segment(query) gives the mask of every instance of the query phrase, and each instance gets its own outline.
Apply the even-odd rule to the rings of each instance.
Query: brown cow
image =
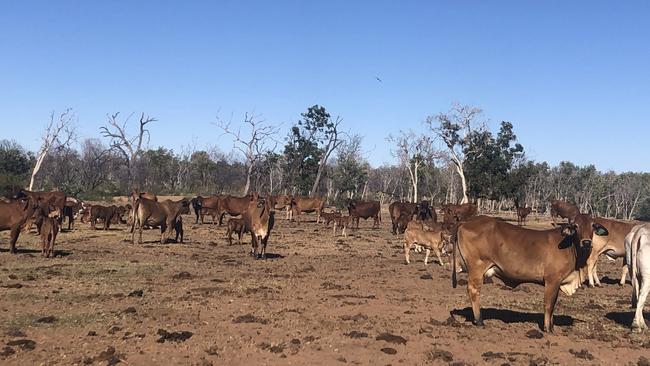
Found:
[[[559,216],[560,217],[567,219],[569,223],[574,222],[576,216],[580,214],[580,212],[577,206],[571,203],[559,200],[553,200],[551,203],[551,207],[550,214],[554,224],[556,223],[555,218]]]
[[[42,246],[42,256],[48,258],[54,254],[54,246],[57,234],[58,234],[60,227],[58,220],[58,212],[57,208],[50,205],[48,205],[46,210],[44,206],[38,209],[36,214],[41,216],[41,227],[40,231]]]
[[[58,215],[59,224],[61,224],[63,219],[64,209],[67,197],[65,193],[60,191],[42,192],[30,191],[22,189],[17,193],[16,198],[20,199],[30,197],[35,201],[39,201],[41,205],[48,205],[52,206],[59,211],[59,217]],[[33,218],[36,225],[38,233],[40,234],[41,221],[42,217],[38,216]],[[31,227],[31,220],[26,228]]]
[[[39,200],[29,196],[24,199],[11,200],[9,203],[4,202],[0,202],[0,231],[10,230],[10,253],[16,253],[16,244],[21,230],[27,221],[27,220],[31,218],[39,207]]]
[[[480,308],[480,291],[484,278],[495,276],[503,281],[507,286],[514,287],[523,283],[534,283],[544,285],[544,316],[543,331],[553,331],[553,314],[559,290],[571,295],[580,285],[580,270],[585,266],[591,247],[592,238],[594,231],[598,235],[607,235],[607,229],[594,221],[589,215],[578,215],[575,223],[563,225],[559,228],[540,231],[523,228],[491,217],[479,216],[459,225],[457,232],[457,239],[453,244],[452,286],[456,288],[456,253],[458,249],[462,263],[468,272],[468,281],[467,290],[471,301],[475,324],[483,325]]]
[[[412,221],[408,226],[405,232],[404,237],[405,240],[404,247],[405,260],[408,265],[410,262],[409,257],[411,248],[416,245],[426,248],[424,263],[427,265],[430,252],[433,250],[438,259],[440,265],[444,265],[441,256],[445,246],[451,240],[451,234],[447,228],[440,225],[432,230],[426,229],[418,221]]]
[[[293,197],[291,202],[292,208],[292,214],[295,218],[298,223],[300,223],[300,217],[302,213],[309,213],[316,212],[317,216],[316,224],[320,221],[320,217],[323,211],[325,203],[325,199],[322,197],[317,196],[313,197]]]
[[[414,203],[402,202],[394,202],[389,205],[389,213],[391,217],[392,225],[392,233],[397,235],[398,224],[398,220],[403,214],[408,217],[408,221],[406,223],[411,220],[412,216],[416,215],[418,211],[418,204]],[[403,233],[406,228],[404,224],[403,229],[400,233]]]
[[[211,214],[212,218],[212,224],[216,223],[215,218],[217,215],[219,208],[220,195],[215,195],[207,197],[198,196],[192,199],[191,201],[196,217],[195,223],[198,224],[200,218],[202,225],[204,222],[204,218],[205,214]]]
[[[291,208],[292,196],[290,195],[275,195],[271,197],[271,203],[272,207],[276,210],[285,210],[286,214],[285,215],[285,219],[290,220],[292,217],[292,212]]]
[[[251,233],[251,254],[255,259],[259,258],[266,259],[266,248],[274,223],[274,216],[275,212],[271,205],[270,199],[267,197],[260,200],[259,195],[255,192],[249,199],[247,207],[242,215],[245,225],[245,230]],[[258,246],[259,247],[259,254],[258,255]]]
[[[201,208],[199,212],[201,220],[201,223],[204,223],[204,220],[206,216],[210,216],[212,219],[212,224],[216,224],[217,222],[218,213],[217,209],[210,208],[206,207],[202,208]]]
[[[226,234],[228,238],[229,245],[232,245],[232,234],[235,233],[238,235],[238,244],[242,245],[241,244],[241,238],[245,231],[245,223],[243,219],[239,218],[230,218],[227,225],[227,232]]]
[[[526,224],[526,219],[528,215],[532,212],[532,208],[530,207],[517,207],[516,210],[518,222],[519,227],[520,226],[525,226]]]
[[[397,227],[397,233],[401,234],[405,233],[406,230],[413,217],[411,214],[406,212],[402,212],[400,216],[395,220]]]
[[[72,197],[67,197],[66,203],[63,210],[63,219],[67,218],[68,222],[68,232],[73,228],[75,218],[83,208],[83,203],[82,201]]]
[[[466,221],[477,213],[477,206],[473,204],[466,203],[461,205],[453,204],[446,204],[442,206],[442,211],[444,215],[443,221],[451,223],[456,222]]]
[[[429,201],[424,200],[419,203],[418,205],[417,214],[418,219],[421,220],[426,221],[437,222],[437,215],[435,210],[432,206]]]
[[[223,218],[226,213],[232,216],[237,216],[243,214],[248,208],[252,198],[254,197],[259,197],[256,192],[254,195],[250,195],[242,197],[230,196],[231,195],[222,196],[219,200],[219,204],[218,208],[217,213],[219,217],[219,226],[223,225],[222,224]]]
[[[323,212],[321,213],[321,217],[327,228],[331,222],[336,222],[337,218],[341,216],[341,212],[340,211],[337,211],[333,212],[329,212],[331,213]]]
[[[97,219],[102,219],[104,224],[103,230],[108,230],[113,219],[113,218],[117,213],[117,206],[113,205],[109,206],[96,205],[92,205],[90,209],[90,225],[92,229],[96,228]]]
[[[171,236],[171,231],[176,230],[177,238],[179,233],[177,222],[182,214],[189,214],[189,200],[185,199],[178,201],[173,201],[167,200],[159,202],[142,197],[137,197],[135,201],[134,210],[135,214],[134,219],[131,225],[131,242],[134,242],[136,224],[138,225],[139,237],[138,243],[142,243],[142,232],[145,225],[152,227],[160,227],[161,231],[161,243],[165,243]]]
[[[359,227],[359,219],[362,218],[366,220],[371,217],[373,218],[373,228],[380,227],[381,217],[380,201],[370,201],[366,202],[362,201],[349,201],[348,207],[349,215],[353,217],[357,230]]]
[[[599,256],[604,254],[607,258],[614,260],[618,258],[623,258],[623,264],[619,284],[624,285],[628,270],[627,263],[625,259],[625,236],[639,223],[629,222],[625,222],[603,218],[595,217],[594,221],[606,227],[610,234],[606,236],[594,236],[592,240],[592,250],[587,261],[587,276],[590,287],[601,286],[597,271],[597,263]]]

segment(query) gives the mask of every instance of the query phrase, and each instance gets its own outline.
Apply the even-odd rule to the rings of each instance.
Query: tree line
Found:
[[[579,166],[567,161],[556,166],[530,160],[518,140],[512,122],[502,121],[495,132],[489,129],[480,108],[454,103],[449,110],[425,118],[426,132],[404,131],[386,137],[396,162],[375,167],[370,165],[362,150],[362,137],[345,130],[344,119],[332,116],[322,105],[310,106],[282,137],[281,127],[268,123],[254,113],[246,113],[240,121],[226,122],[219,118],[214,121],[214,129],[232,141],[232,151],[226,152],[215,147],[201,150],[191,143],[176,151],[164,147],[148,148],[151,133],[155,133],[156,119],[141,113],[139,120],[132,115],[123,117],[118,113],[109,114],[97,137],[79,140],[74,132],[74,113],[69,109],[58,115],[52,113],[43,135],[41,149],[35,153],[26,150],[14,141],[0,140],[0,190],[8,197],[19,188],[30,187],[43,190],[59,189],[70,195],[85,199],[98,199],[128,194],[134,186],[161,194],[178,195],[226,193],[240,195],[255,191],[275,194],[324,195],[330,204],[343,206],[348,199],[377,200],[386,203],[396,200],[411,201],[430,200],[435,206],[445,203],[476,202],[483,211],[507,210],[517,206],[529,206],[540,213],[547,212],[550,200],[559,199],[575,203],[582,211],[605,217],[646,219],[650,217],[650,173],[630,173],[600,172],[593,165]]]

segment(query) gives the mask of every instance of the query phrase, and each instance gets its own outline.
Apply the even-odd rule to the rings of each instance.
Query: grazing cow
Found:
[[[111,222],[113,218],[117,213],[117,206],[113,205],[109,206],[93,205],[90,209],[90,225],[92,229],[96,228],[97,219],[102,219],[104,224],[103,230],[109,230]]]
[[[322,197],[317,196],[313,197],[293,197],[291,202],[292,210],[292,214],[295,218],[298,223],[300,223],[300,217],[302,213],[309,213],[316,212],[317,216],[316,224],[320,221],[320,218],[324,208],[325,203],[325,199]]]
[[[39,200],[42,205],[50,205],[59,211],[59,223],[61,223],[63,219],[63,211],[66,204],[67,197],[65,193],[60,191],[43,192],[31,191],[21,189],[16,196],[17,199],[23,198],[30,197],[34,200]]]
[[[235,233],[238,235],[238,244],[242,245],[241,244],[241,238],[245,231],[245,223],[243,219],[239,218],[230,218],[227,225],[227,233],[228,241],[229,245],[232,245],[232,234]]]
[[[477,206],[473,204],[466,203],[461,205],[453,204],[446,204],[442,206],[443,217],[443,221],[450,223],[457,222],[466,221],[477,213]]]
[[[544,285],[544,316],[543,331],[553,331],[553,314],[560,289],[567,294],[572,294],[580,285],[580,271],[585,265],[590,251],[593,234],[608,235],[607,229],[602,225],[593,221],[589,215],[577,215],[574,223],[564,224],[560,227],[543,231],[533,230],[513,225],[491,217],[479,216],[459,225],[457,232],[457,239],[453,244],[452,267],[452,286],[456,288],[456,253],[458,249],[462,263],[468,272],[468,281],[467,290],[471,301],[474,318],[474,324],[483,325],[480,308],[480,291],[484,278],[495,276],[503,281],[507,286],[514,287],[523,283],[534,283]]]
[[[397,235],[398,223],[398,219],[403,215],[409,218],[407,222],[406,220],[407,224],[415,214],[416,215],[418,211],[418,204],[414,203],[402,202],[394,202],[389,205],[389,213],[391,218],[392,224],[392,233]],[[403,229],[400,233],[403,233],[406,228],[404,224]]]
[[[204,222],[204,217],[206,213],[211,213],[213,224],[216,223],[215,218],[216,214],[217,215],[219,208],[220,195],[214,195],[207,197],[198,196],[192,199],[191,201],[196,217],[195,223],[198,224],[200,218],[202,225]]]
[[[405,233],[406,230],[409,224],[412,220],[412,216],[410,213],[402,212],[400,216],[395,220],[397,228],[397,233],[401,234]]]
[[[341,212],[340,211],[337,211],[333,212],[329,212],[331,213],[323,212],[321,213],[321,217],[327,228],[331,222],[336,222],[337,218],[341,216]]]
[[[42,246],[42,256],[48,258],[54,254],[54,246],[57,234],[58,234],[60,227],[58,220],[58,210],[52,206],[48,206],[46,210],[44,206],[38,209],[36,214],[41,216],[41,227],[40,231]]]
[[[520,226],[525,226],[526,224],[526,219],[528,215],[532,212],[532,208],[530,207],[517,207],[516,210],[518,222],[519,227]]]
[[[217,212],[219,219],[219,226],[223,225],[222,224],[223,218],[226,213],[232,216],[237,216],[243,214],[248,208],[250,203],[253,196],[260,197],[256,194],[242,197],[231,196],[229,195],[221,197],[219,201],[219,206]]]
[[[577,206],[571,203],[559,200],[553,200],[551,203],[551,207],[550,214],[552,219],[554,223],[556,223],[555,218],[559,216],[560,217],[567,219],[569,223],[574,222],[576,216],[580,214],[580,212]]]
[[[246,230],[251,233],[251,257],[266,259],[266,248],[274,223],[274,216],[275,212],[271,205],[270,199],[267,197],[260,200],[259,195],[255,193],[249,197],[248,204],[242,215],[245,225]]]
[[[177,222],[182,214],[189,214],[189,200],[185,199],[178,201],[173,201],[167,200],[159,202],[142,197],[136,197],[134,204],[134,210],[135,214],[131,227],[131,242],[134,243],[135,231],[135,226],[138,225],[139,237],[138,243],[142,243],[142,232],[145,225],[152,227],[160,227],[161,233],[161,243],[164,244],[171,236],[171,231],[176,230],[178,235],[178,227]]]
[[[601,286],[597,271],[597,264],[599,256],[603,255],[612,260],[619,258],[623,258],[623,262],[619,284],[624,286],[628,268],[627,262],[625,259],[625,236],[638,224],[630,222],[626,222],[596,217],[594,221],[606,227],[610,234],[606,236],[595,236],[592,240],[592,249],[589,257],[587,260],[587,276],[590,287]]]
[[[349,214],[355,222],[357,230],[359,227],[359,218],[366,220],[371,217],[373,218],[373,228],[379,227],[381,220],[381,216],[380,201],[371,201],[367,202],[359,201],[349,201],[348,208]]]
[[[276,210],[285,210],[286,214],[285,215],[285,219],[290,220],[292,217],[292,212],[291,208],[292,196],[290,195],[275,195],[271,197],[271,206]]]
[[[347,228],[351,226],[353,223],[354,218],[351,216],[339,216],[334,223],[333,230],[333,234],[335,237],[336,233],[337,227],[341,227],[342,231],[342,235],[347,238]]]
[[[635,226],[625,239],[626,256],[632,283],[632,306],[636,307],[634,319],[632,323],[632,330],[635,332],[643,332],[647,327],[643,315],[643,310],[647,297],[650,292],[650,224],[647,223]]]
[[[12,254],[16,253],[16,245],[21,229],[25,224],[34,214],[39,207],[39,203],[38,199],[29,196],[23,199],[12,200],[8,203],[4,202],[0,202],[0,231],[10,230],[10,251]]]
[[[441,255],[445,246],[451,239],[451,233],[446,228],[441,225],[437,228],[433,230],[427,230],[416,221],[412,221],[408,226],[405,232],[404,237],[405,240],[404,247],[405,260],[408,265],[410,262],[409,257],[411,248],[417,245],[425,248],[426,250],[424,262],[427,266],[430,253],[432,249],[436,255],[440,265],[444,265]]]

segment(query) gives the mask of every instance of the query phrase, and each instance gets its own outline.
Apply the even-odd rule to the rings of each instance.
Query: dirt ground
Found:
[[[423,254],[413,254],[411,265],[405,265],[401,237],[390,234],[390,218],[384,211],[382,227],[373,231],[371,219],[346,238],[332,236],[332,231],[314,223],[289,223],[280,212],[268,248],[269,260],[254,260],[248,256],[249,245],[226,245],[225,228],[210,224],[194,225],[192,217],[185,216],[185,244],[159,244],[159,230],[145,230],[143,245],[126,243],[126,226],[118,225],[107,232],[90,230],[87,224],[79,224],[73,231],[59,233],[55,259],[41,259],[37,235],[24,233],[18,241],[19,255],[8,254],[8,232],[0,234],[0,363],[8,365],[68,364],[187,365],[325,365],[350,364],[377,365],[454,364],[458,365],[645,364],[650,356],[650,334],[631,334],[630,286],[621,287],[616,284],[621,263],[600,259],[601,288],[580,290],[570,298],[561,294],[556,312],[554,334],[541,334],[543,287],[527,284],[511,290],[496,280],[483,286],[482,303],[486,326],[478,329],[469,322],[471,314],[465,286],[451,288],[450,267],[423,263]],[[532,218],[530,227],[551,227],[546,220]]]

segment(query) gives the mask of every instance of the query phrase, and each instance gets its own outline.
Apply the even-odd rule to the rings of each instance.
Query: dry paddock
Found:
[[[449,266],[442,267],[434,263],[424,267],[422,254],[413,254],[411,265],[404,265],[401,237],[390,234],[388,214],[384,213],[381,229],[371,230],[371,221],[362,222],[362,228],[346,238],[332,236],[332,231],[314,223],[288,223],[280,213],[268,248],[269,260],[254,260],[247,255],[248,245],[226,245],[225,228],[210,224],[194,225],[191,216],[185,216],[186,244],[159,244],[158,230],[145,231],[143,245],[125,243],[126,228],[119,225],[107,232],[90,230],[86,224],[59,235],[55,259],[40,258],[36,234],[26,234],[19,239],[19,255],[8,254],[7,232],[1,234],[0,276],[0,363],[9,365],[102,364],[260,365],[265,364],[322,365],[507,364],[513,365],[578,364],[642,364],[650,355],[650,334],[631,334],[630,288],[616,285],[620,263],[600,259],[600,273],[605,287],[579,290],[573,297],[560,296],[555,320],[556,334],[539,333],[543,295],[541,286],[524,285],[512,290],[497,281],[485,285],[481,298],[487,326],[478,329],[467,322],[470,312],[465,287],[451,288]],[[549,227],[547,220],[532,218],[530,226]]]

